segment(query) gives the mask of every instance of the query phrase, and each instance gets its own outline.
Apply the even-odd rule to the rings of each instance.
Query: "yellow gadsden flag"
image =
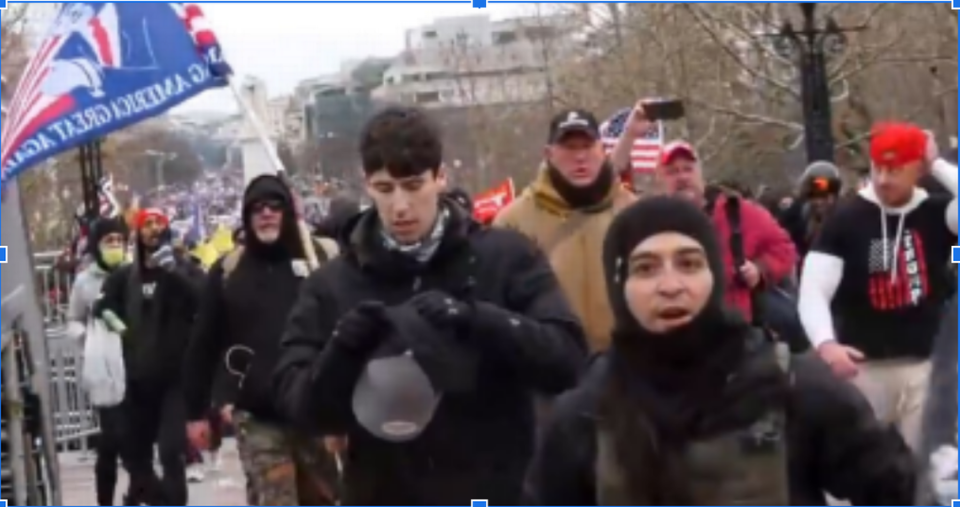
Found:
[[[217,251],[218,250],[209,243],[202,243],[195,248],[191,253],[196,259],[198,259],[205,270],[210,268],[213,264],[220,256]]]
[[[208,244],[213,247],[219,256],[224,255],[232,251],[235,247],[231,230],[224,225],[220,225],[212,236]]]

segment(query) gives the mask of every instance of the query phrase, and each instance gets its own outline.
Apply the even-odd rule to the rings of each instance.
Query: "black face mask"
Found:
[[[573,209],[587,208],[598,205],[606,199],[616,181],[612,165],[605,161],[600,172],[594,182],[584,187],[579,187],[571,184],[553,165],[548,163],[548,176],[553,187],[564,201]]]

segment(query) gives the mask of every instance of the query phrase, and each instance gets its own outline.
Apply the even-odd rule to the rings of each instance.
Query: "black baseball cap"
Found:
[[[558,142],[567,135],[574,133],[586,135],[593,139],[601,139],[599,123],[594,115],[588,111],[579,109],[571,109],[562,111],[553,117],[550,123],[548,143],[553,144]]]

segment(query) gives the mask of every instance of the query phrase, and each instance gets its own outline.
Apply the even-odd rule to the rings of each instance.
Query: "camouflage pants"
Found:
[[[339,482],[335,459],[327,453],[321,438],[308,438],[280,426],[258,421],[247,413],[237,412],[235,416],[239,454],[247,480],[248,506],[335,506],[338,496],[336,488]]]

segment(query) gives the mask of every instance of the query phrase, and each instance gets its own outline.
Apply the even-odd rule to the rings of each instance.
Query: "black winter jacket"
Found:
[[[272,373],[279,359],[280,341],[288,315],[296,302],[301,285],[306,278],[306,262],[300,244],[293,198],[285,184],[273,175],[265,175],[252,180],[245,191],[243,216],[246,245],[243,250],[232,252],[235,262],[229,275],[224,270],[225,257],[211,267],[202,295],[198,322],[194,329],[184,367],[184,385],[191,387],[185,392],[189,420],[203,419],[211,406],[213,388],[217,388],[219,402],[250,413],[262,420],[280,422],[271,387]],[[279,238],[275,244],[260,244],[251,224],[251,205],[264,200],[276,200],[284,205],[284,215]],[[295,262],[301,269],[294,269]]]
[[[812,355],[799,355],[791,360],[792,385],[786,407],[789,496],[791,505],[828,505],[824,492],[857,505],[913,505],[916,481],[916,470],[912,454],[896,430],[878,422],[864,397],[852,384],[836,378],[820,359]],[[605,356],[594,362],[580,387],[558,398],[550,421],[543,434],[532,469],[532,489],[538,505],[597,505],[595,464],[596,456],[598,406],[609,370],[609,362]],[[737,420],[736,414],[716,413],[717,420]],[[732,398],[724,407],[737,407],[749,404]]]
[[[119,268],[108,277],[104,283],[101,299],[95,304],[94,314],[101,318],[105,310],[111,310],[129,328],[123,338],[124,359],[127,378],[130,382],[155,386],[178,386],[181,380],[181,368],[189,337],[199,306],[199,289],[204,277],[203,272],[184,259],[178,259],[176,268],[170,272],[159,269],[146,269],[138,262]],[[150,286],[151,296],[147,296],[145,286]]]
[[[425,266],[382,246],[375,210],[358,215],[345,231],[348,248],[341,257],[314,274],[304,285],[299,301],[291,315],[283,343],[283,355],[275,376],[275,393],[284,414],[307,432],[349,436],[349,450],[346,459],[344,505],[455,505],[476,498],[488,499],[494,505],[517,505],[521,498],[523,481],[534,444],[533,393],[557,394],[573,386],[586,351],[582,329],[568,306],[548,261],[530,241],[513,231],[483,229],[463,211],[446,202],[452,216],[434,259]],[[434,289],[473,303],[477,313],[468,342],[476,344],[480,360],[477,390],[469,395],[445,395],[432,422],[417,440],[402,445],[377,440],[357,424],[351,409],[352,391],[367,361],[330,339],[340,317],[361,302],[378,299],[388,306],[402,304],[419,292]]]

